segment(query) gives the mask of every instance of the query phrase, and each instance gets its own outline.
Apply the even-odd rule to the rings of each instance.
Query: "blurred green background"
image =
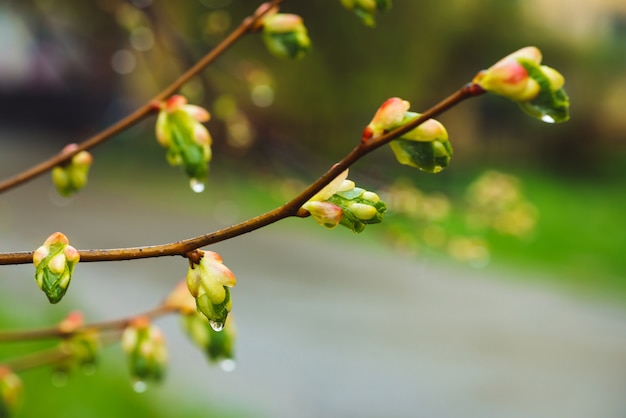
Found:
[[[378,16],[376,29],[367,28],[337,1],[285,2],[282,10],[302,15],[314,45],[308,57],[296,63],[269,56],[259,36],[247,36],[182,90],[192,102],[206,107],[214,115],[208,125],[215,142],[209,191],[218,200],[237,204],[239,216],[251,216],[285,201],[351,149],[380,103],[395,95],[410,101],[415,112],[428,107],[466,83],[481,69],[520,47],[533,44],[542,50],[545,64],[558,69],[566,78],[565,88],[571,99],[571,121],[551,126],[526,116],[516,105],[498,97],[484,97],[464,103],[439,118],[447,127],[455,152],[450,168],[434,176],[397,165],[387,148],[369,156],[352,168],[350,177],[366,189],[379,191],[390,203],[386,223],[369,227],[360,238],[376,246],[383,244],[417,259],[429,259],[479,268],[497,267],[533,281],[536,276],[579,298],[607,298],[621,307],[626,299],[625,219],[626,153],[626,7],[619,1],[569,3],[564,1],[427,1],[396,1],[391,11]],[[22,151],[23,164],[5,162],[4,178],[66,144],[90,136],[142,104],[215,45],[260,3],[255,1],[203,0],[182,2],[100,0],[92,2],[73,0],[22,0],[0,4],[0,40],[6,46],[0,59],[0,126],[3,146]],[[93,178],[101,177],[104,190],[119,189],[148,202],[161,191],[187,186],[180,170],[166,167],[162,149],[155,143],[152,122],[144,122],[96,149]],[[157,394],[137,399],[125,385],[122,366],[103,377],[72,385],[71,397],[81,397],[96,410],[99,405],[88,394],[116,389],[116,405],[130,416],[158,416]],[[38,416],[65,396],[45,387],[36,390],[43,396],[27,404],[26,416]],[[199,210],[209,203],[188,198],[184,189],[173,202]],[[25,380],[30,389],[46,372],[36,371]],[[118,410],[101,416],[123,416]],[[16,250],[4,241],[3,251]],[[344,239],[349,233],[333,231]],[[70,412],[62,416],[88,416]],[[194,416],[191,408],[184,416]]]

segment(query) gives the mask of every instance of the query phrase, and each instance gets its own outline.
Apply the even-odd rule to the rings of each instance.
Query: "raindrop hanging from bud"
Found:
[[[146,382],[141,380],[135,380],[132,386],[134,391],[137,393],[142,393],[146,392],[148,386]]]
[[[236,367],[236,363],[235,360],[231,359],[225,359],[219,362],[219,364],[221,369],[225,372],[230,372],[234,371]]]
[[[540,117],[540,118],[543,122],[550,123],[555,123],[556,121],[553,117],[547,114],[545,114]]]
[[[222,322],[211,320],[209,320],[210,325],[211,327],[214,331],[218,332],[222,331],[224,327],[224,323]]]
[[[193,179],[190,179],[190,186],[192,190],[196,193],[200,193],[204,191],[205,187],[205,185],[202,181],[195,178],[191,178]]]

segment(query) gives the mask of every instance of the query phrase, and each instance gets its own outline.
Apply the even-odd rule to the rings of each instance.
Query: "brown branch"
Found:
[[[65,330],[58,326],[53,327],[29,330],[5,331],[0,331],[0,343],[47,339],[58,338],[66,338],[74,334],[91,330],[106,331],[116,331],[123,330],[134,318],[141,317],[154,318],[171,313],[176,312],[175,308],[165,305],[161,305],[153,309],[130,317],[115,320],[98,322],[84,325],[71,330]]]
[[[80,143],[78,147],[70,152],[61,152],[47,160],[20,173],[0,183],[0,193],[18,186],[43,174],[66,161],[79,152],[90,149],[132,126],[159,109],[154,104],[164,100],[176,92],[193,77],[199,73],[246,34],[257,29],[257,23],[268,11],[277,6],[285,0],[273,0],[264,7],[260,7],[253,16],[244,19],[238,27],[218,45],[193,66],[151,100],[129,115],[111,126]]]
[[[93,250],[80,250],[80,260],[84,262],[129,260],[136,259],[178,255],[183,256],[196,249],[245,234],[291,216],[307,216],[300,207],[326,185],[341,173],[367,154],[408,132],[427,120],[438,115],[466,99],[483,94],[484,90],[475,84],[468,84],[432,107],[419,116],[408,123],[392,131],[366,142],[360,142],[350,153],[292,200],[277,208],[258,216],[218,231],[196,237],[167,244],[128,248]],[[32,252],[16,252],[14,253],[0,253],[0,265],[17,264],[24,264],[32,262]]]

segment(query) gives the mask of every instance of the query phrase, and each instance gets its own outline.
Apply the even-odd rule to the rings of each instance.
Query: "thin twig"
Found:
[[[84,250],[79,250],[81,262],[110,261],[115,261],[178,255],[183,256],[196,249],[242,235],[266,226],[282,219],[293,216],[305,216],[300,207],[337,176],[367,154],[399,137],[408,132],[427,120],[440,114],[464,100],[485,93],[480,87],[470,83],[460,89],[406,124],[396,129],[367,142],[361,142],[349,153],[345,157],[293,199],[285,204],[268,212],[235,225],[207,234],[167,244],[114,249]],[[32,252],[14,252],[12,253],[0,253],[0,265],[32,263]]]
[[[132,126],[159,109],[155,104],[164,100],[176,92],[193,77],[199,73],[246,34],[255,30],[257,23],[272,7],[276,7],[285,0],[272,0],[267,7],[258,9],[254,15],[243,20],[241,24],[227,37],[204,57],[167,87],[148,102],[132,113],[111,126],[78,144],[78,147],[69,152],[61,152],[47,160],[20,173],[0,183],[0,193],[6,191],[33,179],[43,174],[66,161],[74,155],[84,150],[90,149]]]
[[[130,317],[114,320],[98,322],[87,324],[71,330],[65,330],[57,326],[53,327],[28,330],[6,331],[0,331],[0,343],[13,342],[21,342],[31,340],[37,340],[57,338],[65,338],[77,333],[93,330],[104,331],[116,331],[123,330],[134,318],[141,317],[155,318],[177,311],[173,308],[165,305],[161,305],[153,309]]]

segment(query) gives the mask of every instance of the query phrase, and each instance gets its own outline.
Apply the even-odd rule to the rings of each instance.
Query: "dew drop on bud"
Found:
[[[133,390],[137,393],[144,393],[147,389],[147,383],[141,380],[135,380],[132,386]]]
[[[219,332],[223,330],[224,324],[223,322],[213,321],[215,320],[209,320],[210,325],[211,327],[214,331]]]
[[[555,119],[551,116],[546,114],[544,114],[541,116],[541,120],[544,122],[549,123],[555,123]]]
[[[202,181],[195,178],[190,179],[190,186],[193,191],[197,193],[199,193],[203,192],[205,188],[205,184]]]
[[[236,366],[236,362],[232,359],[223,359],[219,364],[220,368],[225,372],[231,372],[235,370]]]

